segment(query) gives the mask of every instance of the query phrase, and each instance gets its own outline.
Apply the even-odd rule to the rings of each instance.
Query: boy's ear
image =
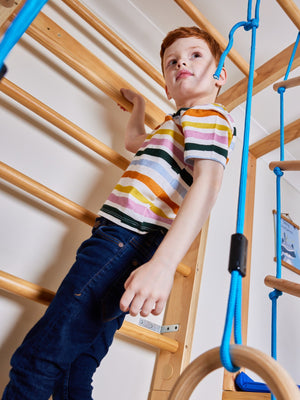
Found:
[[[165,89],[166,95],[169,101],[170,100],[172,99],[172,98],[170,94],[169,93],[167,86],[165,84]]]
[[[222,69],[218,80],[216,80],[216,86],[220,87],[224,85],[226,83],[227,79],[227,72],[225,68],[223,67]]]

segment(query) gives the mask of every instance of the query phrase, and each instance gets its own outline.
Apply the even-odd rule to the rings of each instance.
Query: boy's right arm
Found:
[[[124,87],[121,91],[122,95],[130,102],[133,104],[133,109],[126,128],[125,133],[125,148],[129,151],[136,153],[141,146],[144,141],[146,137],[146,132],[144,123],[145,119],[145,101],[143,97],[139,94],[129,89],[124,89]]]

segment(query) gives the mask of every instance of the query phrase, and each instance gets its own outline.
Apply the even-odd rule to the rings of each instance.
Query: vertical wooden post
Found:
[[[180,344],[178,351],[173,354],[162,350],[158,354],[154,370],[151,390],[149,396],[149,400],[163,400],[167,399],[172,388],[180,374],[190,361],[190,356],[194,330],[203,265],[209,221],[207,222],[189,250],[183,261],[184,263],[192,268],[192,273],[187,277],[176,274],[173,287],[166,310],[164,320],[165,325],[177,323],[180,325],[178,332],[168,333],[169,336],[177,340]]]
[[[242,337],[243,345],[247,343],[248,314],[249,302],[250,281],[251,263],[252,236],[253,228],[253,220],[254,208],[255,192],[256,170],[256,157],[249,153],[249,157],[247,177],[247,189],[245,217],[244,234],[248,240],[247,269],[247,275],[243,278],[242,295]],[[235,383],[234,385],[235,374],[232,374],[225,370],[224,372],[223,389],[225,391],[235,391]]]

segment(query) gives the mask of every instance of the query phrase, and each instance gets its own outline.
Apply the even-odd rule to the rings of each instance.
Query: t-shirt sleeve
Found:
[[[236,135],[236,131],[231,116],[223,108],[211,106],[213,108],[191,108],[185,111],[181,118],[181,123],[185,140],[184,157],[185,162],[192,165],[195,158],[196,159],[204,159],[213,160],[218,162],[225,166],[229,159],[229,155],[233,149]]]

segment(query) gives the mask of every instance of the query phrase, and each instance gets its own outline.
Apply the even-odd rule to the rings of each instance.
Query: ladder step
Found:
[[[289,79],[282,81],[279,82],[273,85],[273,89],[276,91],[277,91],[279,87],[289,88],[293,87],[298,86],[300,85],[300,76],[298,77],[297,77]]]
[[[267,277],[266,275],[264,282],[266,286],[270,287],[297,297],[300,297],[300,284],[290,281],[284,279],[280,279],[273,276],[268,275]]]
[[[292,160],[290,161],[274,161],[269,164],[269,168],[272,170],[276,169],[275,168],[275,167],[279,167],[281,170],[288,171],[300,171],[300,160]]]

